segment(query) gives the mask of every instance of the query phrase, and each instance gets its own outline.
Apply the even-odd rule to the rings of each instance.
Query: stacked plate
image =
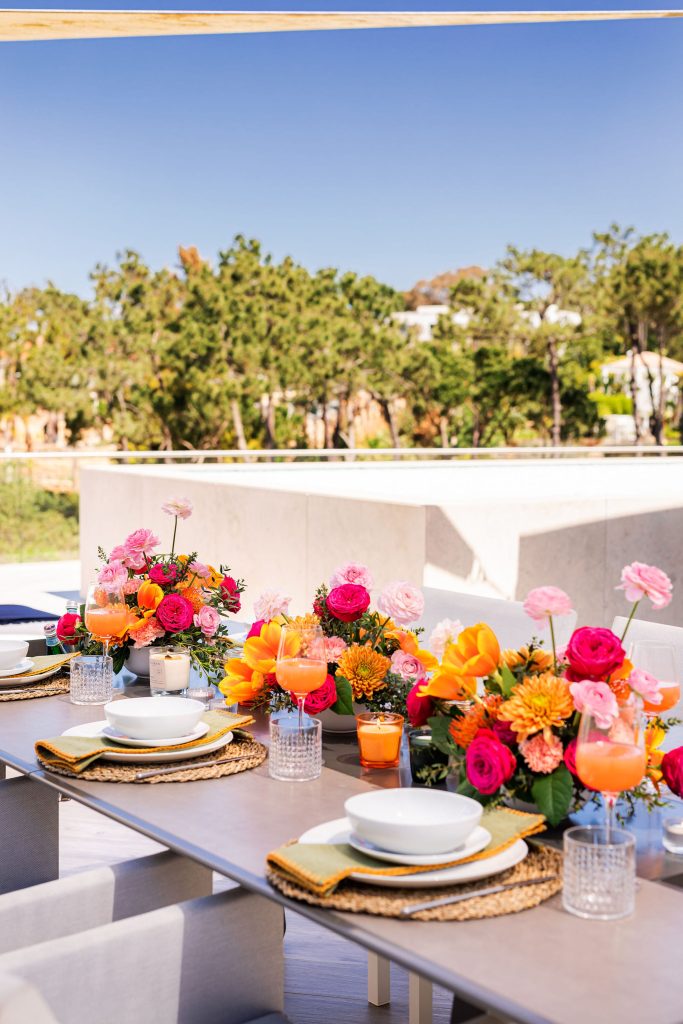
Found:
[[[32,659],[27,657],[28,641],[8,639],[0,639],[0,688],[15,688],[19,685],[37,682],[46,678],[60,671],[61,666],[48,668],[41,672],[35,672],[29,675],[35,667],[35,663]]]
[[[377,862],[377,868],[399,866],[428,868],[433,865],[449,865],[433,870],[426,870],[416,874],[351,874],[352,880],[389,888],[429,888],[479,880],[505,871],[525,858],[529,849],[521,838],[499,853],[473,860],[467,860],[485,849],[491,842],[491,834],[480,824],[482,806],[470,798],[443,791],[419,789],[395,789],[366,793],[351,798],[344,803],[347,816],[312,828],[299,838],[302,843],[347,844]]]

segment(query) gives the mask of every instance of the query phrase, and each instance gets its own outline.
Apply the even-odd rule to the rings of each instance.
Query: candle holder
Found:
[[[411,774],[413,782],[418,785],[427,786],[444,786],[449,772],[449,756],[437,748],[433,743],[432,730],[428,725],[411,729],[408,734]]]
[[[151,650],[149,661],[150,667],[150,690],[152,696],[187,696],[190,673],[190,654],[178,648],[168,647],[156,647]]]
[[[386,712],[364,712],[356,716],[357,733],[360,755],[360,762],[363,767],[378,769],[395,768],[399,766],[401,740],[404,720],[402,715]]]

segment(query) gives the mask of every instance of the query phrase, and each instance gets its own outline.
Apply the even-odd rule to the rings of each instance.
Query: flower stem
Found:
[[[176,536],[178,518],[176,515],[174,518],[174,527],[172,540],[171,557],[173,556]]]
[[[620,642],[623,643],[624,639],[632,621],[638,606],[640,599],[637,599],[634,603],[627,621],[623,631],[620,638]]]
[[[553,619],[552,615],[548,615],[552,647],[553,656],[553,660],[555,671],[557,668],[556,642]]]

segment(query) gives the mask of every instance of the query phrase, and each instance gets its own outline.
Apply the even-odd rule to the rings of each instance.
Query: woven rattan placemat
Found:
[[[59,675],[39,682],[24,686],[20,689],[3,691],[0,688],[0,702],[23,700],[59,695],[68,693],[70,689],[70,679],[68,675]]]
[[[550,848],[532,846],[527,857],[514,867],[491,878],[454,886],[425,889],[386,889],[354,882],[344,882],[328,897],[319,897],[286,878],[276,870],[267,867],[267,878],[272,885],[287,896],[317,906],[343,911],[390,917],[398,917],[402,908],[416,903],[477,890],[500,883],[519,882],[547,875],[558,875],[553,880],[484,897],[475,897],[470,900],[417,913],[410,919],[428,921],[464,921],[506,915],[534,907],[558,893],[562,886],[561,876],[562,854]]]
[[[246,771],[257,767],[263,763],[267,756],[267,748],[246,733],[241,733],[239,737],[229,744],[207,754],[166,765],[147,762],[134,764],[126,764],[100,761],[78,774],[40,762],[47,771],[74,779],[99,782],[144,783],[159,783],[186,782],[218,778]],[[157,768],[170,767],[178,769],[172,773],[159,775],[144,779],[137,779],[135,774]],[[208,767],[196,767],[197,763],[228,758],[244,757],[246,759]]]

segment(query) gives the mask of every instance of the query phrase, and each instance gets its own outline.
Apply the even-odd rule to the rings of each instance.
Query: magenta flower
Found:
[[[593,717],[598,728],[603,729],[609,728],[618,716],[618,703],[615,695],[607,683],[598,681],[584,680],[580,682],[574,682],[570,684],[570,690],[576,710],[583,714],[588,714]]]
[[[400,625],[408,625],[421,617],[424,610],[424,597],[420,589],[405,581],[396,581],[386,586],[378,599],[378,608],[386,615]]]
[[[156,616],[163,627],[170,632],[180,632],[192,626],[194,614],[192,604],[185,598],[178,594],[167,594],[162,599],[156,610]]]
[[[634,562],[622,568],[621,583],[616,589],[624,590],[626,598],[632,602],[637,602],[647,596],[656,610],[662,609],[670,603],[672,596],[672,583],[667,574],[657,567],[638,562]]]
[[[420,688],[424,685],[424,680],[420,680],[412,688],[409,692],[406,698],[406,707],[409,720],[413,727],[419,727],[427,724],[428,720],[434,713],[434,704],[429,696],[421,696],[419,692]]]
[[[365,587],[366,590],[371,591],[373,587],[374,583],[373,577],[368,567],[361,563],[351,561],[336,568],[331,577],[329,583],[330,590],[348,583]]]
[[[312,715],[316,715],[330,707],[336,702],[337,698],[336,684],[333,677],[328,674],[325,681],[322,686],[308,694],[304,703],[304,709],[307,714]]]
[[[332,616],[343,622],[351,622],[357,620],[368,609],[370,602],[370,594],[363,586],[352,584],[344,584],[331,590],[326,599],[326,606]]]
[[[498,740],[492,731],[481,728],[467,749],[465,761],[467,778],[471,785],[483,795],[491,795],[497,792],[503,784],[509,780],[514,773],[516,766],[516,760],[510,749]]]
[[[534,621],[539,624],[543,624],[550,616],[562,616],[570,614],[573,610],[570,597],[560,588],[553,586],[544,586],[530,590],[523,604],[524,612]]]
[[[154,583],[161,586],[172,584],[177,580],[178,572],[176,565],[172,563],[165,565],[161,563],[157,563],[149,569],[148,575],[150,580]]]

